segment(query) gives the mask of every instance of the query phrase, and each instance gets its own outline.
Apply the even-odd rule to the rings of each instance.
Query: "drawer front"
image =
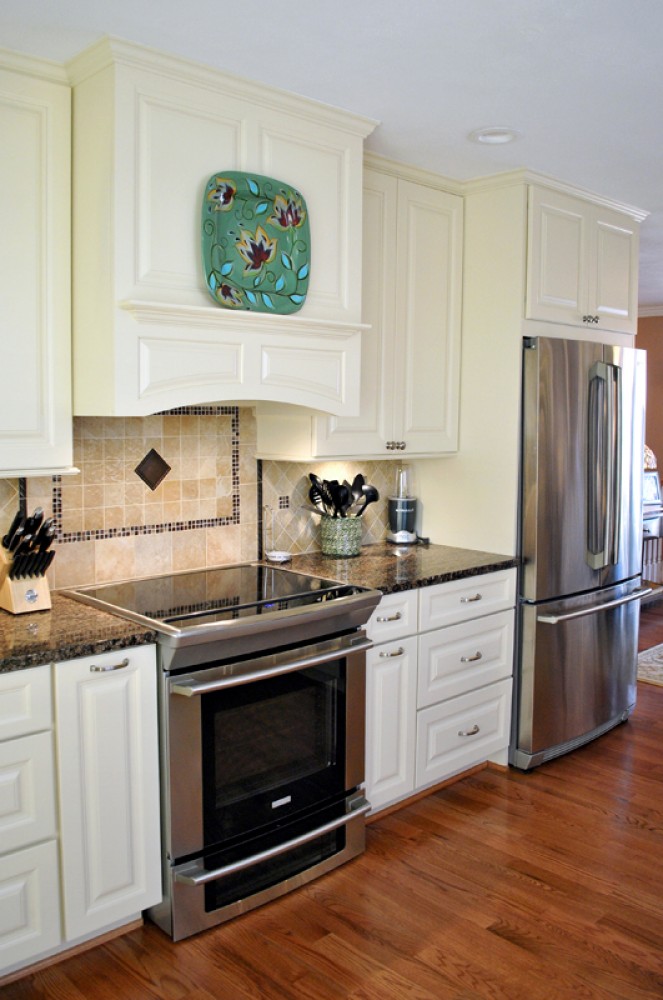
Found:
[[[411,590],[385,595],[382,599],[368,621],[366,628],[369,638],[376,644],[417,633],[417,625],[418,590]]]
[[[486,687],[419,711],[417,726],[416,779],[418,789],[441,781],[503,752],[508,747],[511,709],[511,679],[506,679]]]
[[[22,848],[55,835],[56,827],[54,788],[55,784],[52,732],[44,732],[0,743],[0,853]]]
[[[451,698],[511,676],[513,665],[513,642],[514,630],[513,611],[509,610],[472,621],[425,633],[419,637],[418,666],[418,707],[423,708],[445,699]]]
[[[57,843],[53,840],[0,857],[0,973],[5,973],[28,962],[61,943],[59,891],[59,873]]]
[[[8,672],[0,674],[0,741],[52,728],[51,665]]]
[[[514,607],[515,603],[516,577],[514,568],[422,588],[420,593],[419,610],[419,632],[450,625]]]

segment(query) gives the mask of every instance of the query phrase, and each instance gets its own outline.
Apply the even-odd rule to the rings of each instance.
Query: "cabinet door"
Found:
[[[414,788],[416,693],[416,637],[374,647],[367,655],[366,776],[367,797],[375,811],[411,793]]]
[[[0,857],[0,970],[5,973],[60,945],[59,869],[56,840],[52,840]]]
[[[422,788],[441,781],[488,759],[495,759],[506,763],[505,753],[508,747],[511,711],[511,679],[509,678],[418,711],[417,723],[416,786]]]
[[[395,343],[395,370],[393,407],[402,424],[394,433],[399,450],[405,450],[407,454],[434,454],[457,450],[459,393],[463,208],[460,197],[407,181],[399,181],[398,207],[396,284],[398,291]]]
[[[158,757],[155,648],[150,645],[55,664],[56,709],[61,807],[61,842],[63,869],[64,915],[66,936],[69,941],[119,921],[134,919],[143,909],[161,900]]]
[[[362,298],[362,321],[371,328],[362,330],[360,412],[356,417],[341,416],[315,419],[313,429],[313,454],[320,457],[384,455],[386,442],[393,437],[393,404],[392,393],[394,357],[394,326],[396,291],[396,253],[395,242],[397,191],[398,183],[396,178],[368,169],[364,172]]]
[[[529,222],[526,317],[562,323],[580,324],[582,315],[587,309],[587,271],[590,238],[589,231],[588,206],[580,200],[555,191],[530,186],[529,193]]]
[[[0,132],[3,141],[0,162],[0,216],[4,235],[0,243],[0,324],[4,340],[4,376],[0,405],[0,472],[2,476],[63,471],[72,465],[70,335],[70,87],[0,66]]]
[[[599,318],[597,326],[604,329],[635,333],[637,325],[637,314],[639,227],[624,213],[596,208],[593,216],[591,264],[589,271],[589,315]]]

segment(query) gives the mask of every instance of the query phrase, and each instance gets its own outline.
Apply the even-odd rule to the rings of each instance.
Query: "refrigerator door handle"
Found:
[[[638,600],[640,600],[652,593],[652,588],[651,587],[641,588],[626,596],[612,601],[608,601],[601,604],[560,615],[541,615],[537,616],[537,621],[541,623],[555,625],[570,620],[590,615]]]
[[[621,463],[622,445],[622,407],[621,368],[601,361],[593,365],[589,374],[589,395],[587,465],[587,563],[593,569],[601,569],[618,561],[620,525],[622,469]]]

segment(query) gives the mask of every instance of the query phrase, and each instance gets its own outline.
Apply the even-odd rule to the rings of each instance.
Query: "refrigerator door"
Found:
[[[537,601],[586,592],[637,576],[641,569],[641,530],[642,476],[644,445],[645,352],[578,341],[541,337],[525,340],[523,375],[522,502],[521,552],[523,557],[522,594],[526,600]]]
[[[521,659],[515,696],[514,737],[510,751],[510,763],[522,769],[533,767],[589,741],[627,718],[636,703],[637,645],[640,598],[648,591],[632,581],[597,593],[541,604],[521,604],[519,619]]]

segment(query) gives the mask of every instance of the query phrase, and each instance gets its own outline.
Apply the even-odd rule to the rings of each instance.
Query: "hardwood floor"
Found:
[[[590,745],[528,773],[487,769],[369,825],[366,854],[305,888],[223,926],[175,945],[151,924],[0,989],[1,1000],[195,1000],[540,1000],[642,1000],[663,995],[663,688],[640,683],[638,705],[632,719]]]

